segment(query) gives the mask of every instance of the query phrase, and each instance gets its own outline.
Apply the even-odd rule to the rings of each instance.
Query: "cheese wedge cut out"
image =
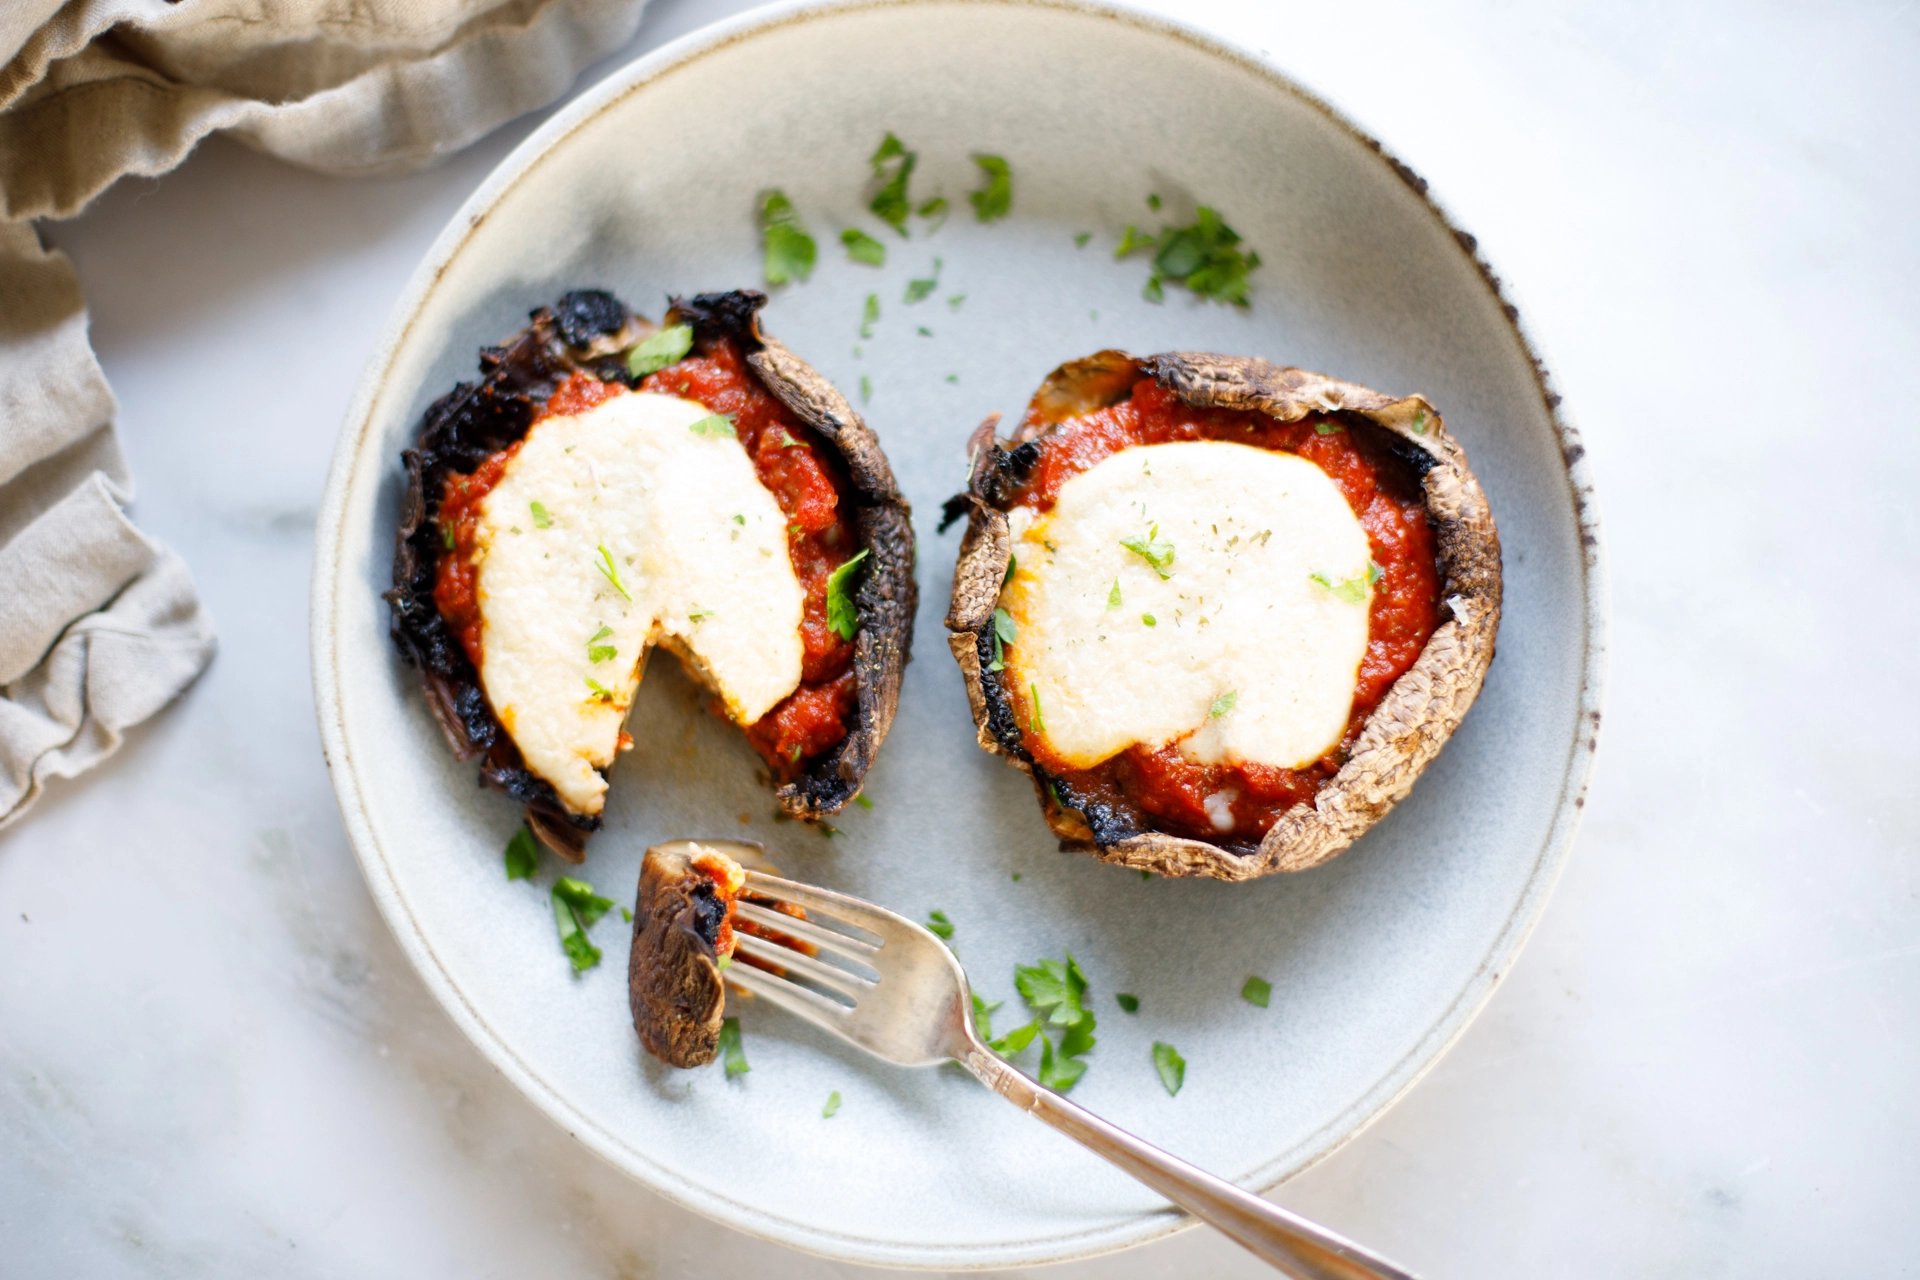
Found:
[[[1370,544],[1343,494],[1320,468],[1303,457],[1228,442],[1196,441],[1126,448],[1064,484],[1050,513],[1019,506],[1008,513],[1017,568],[1001,595],[1017,634],[1002,660],[1045,745],[1071,768],[1090,768],[1137,743],[1154,749],[1179,739],[1182,755],[1199,764],[1256,763],[1293,769],[1312,763],[1338,742],[1348,722],[1357,674],[1368,640]],[[1122,544],[1136,539],[1147,554]]]
[[[803,590],[787,552],[786,518],[737,439],[702,404],[662,394],[618,394],[582,414],[548,418],[533,426],[497,484],[481,501],[475,546],[476,592],[482,623],[481,685],[531,772],[550,783],[569,810],[588,815],[600,812],[621,728],[652,645],[660,642],[683,656],[741,725],[756,721],[797,687],[801,678]]]

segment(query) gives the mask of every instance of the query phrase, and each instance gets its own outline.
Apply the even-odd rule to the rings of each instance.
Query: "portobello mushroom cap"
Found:
[[[645,1049],[671,1066],[687,1068],[708,1064],[715,1057],[725,1009],[725,990],[720,974],[718,944],[732,905],[693,860],[701,852],[727,853],[726,846],[697,841],[677,841],[648,849],[643,859],[635,908],[629,966],[630,1010],[635,1028]]]
[[[947,520],[967,516],[947,621],[950,647],[962,671],[981,747],[1004,756],[1032,777],[1045,817],[1063,848],[1157,874],[1239,880],[1316,866],[1344,850],[1406,795],[1472,706],[1493,656],[1502,594],[1500,542],[1485,495],[1438,412],[1421,396],[1397,399],[1351,383],[1255,358],[1173,352],[1143,358],[1110,349],[1056,368],[1037,391],[1024,423],[1006,445],[995,438],[999,415],[988,418],[970,440],[970,487],[947,504]],[[1380,427],[1387,448],[1419,478],[1438,549],[1443,620],[1410,669],[1400,676],[1368,717],[1348,759],[1311,800],[1284,812],[1255,848],[1235,849],[1147,828],[1140,814],[1074,795],[1026,752],[1001,675],[990,670],[992,620],[1013,551],[1006,508],[1040,455],[1036,439],[1056,423],[1119,403],[1145,375],[1192,407],[1258,412],[1288,423],[1316,413],[1348,411]]]
[[[602,820],[568,811],[550,784],[529,771],[486,697],[473,663],[434,605],[433,591],[443,544],[435,523],[448,475],[471,473],[488,458],[523,438],[554,389],[575,371],[634,387],[624,353],[659,328],[637,315],[610,292],[581,289],[531,313],[531,324],[501,344],[480,351],[480,380],[461,383],[425,411],[414,445],[402,453],[407,479],[396,540],[392,588],[383,595],[391,607],[390,633],[403,661],[420,671],[429,705],[458,759],[480,759],[480,782],[523,803],[529,827],[548,848],[572,862],[583,860],[585,839]],[[916,601],[910,511],[875,435],[842,394],[802,359],[760,330],[758,314],[767,297],[755,290],[671,298],[665,325],[689,324],[697,341],[730,336],[763,386],[824,440],[844,464],[857,546],[872,553],[855,598],[858,617],[853,664],[857,690],[856,718],[846,737],[775,792],[784,813],[808,821],[836,814],[857,793],[895,715],[903,669],[909,657]]]

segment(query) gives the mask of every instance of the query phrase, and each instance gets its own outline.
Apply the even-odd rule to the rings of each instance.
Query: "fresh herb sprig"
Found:
[[[810,276],[817,258],[817,244],[800,222],[795,208],[783,192],[777,189],[767,192],[762,201],[759,218],[762,230],[764,256],[763,273],[768,285],[784,284],[794,280],[805,282]]]
[[[877,267],[884,266],[886,258],[886,245],[858,228],[846,228],[841,234],[841,240],[847,251],[847,257],[851,261]]]
[[[983,224],[1008,216],[1012,203],[1012,181],[1010,167],[1004,157],[974,152],[972,159],[984,172],[986,185],[969,195],[977,220]]]
[[[1146,235],[1133,226],[1127,228],[1114,256],[1121,259],[1146,248],[1154,251],[1153,271],[1142,293],[1149,301],[1162,302],[1166,280],[1183,285],[1198,297],[1243,307],[1248,306],[1249,275],[1262,264],[1258,253],[1241,249],[1241,238],[1211,207],[1199,206],[1194,224],[1179,228],[1164,226],[1159,237]]]
[[[638,379],[679,362],[692,348],[694,336],[691,326],[682,324],[668,327],[653,334],[638,344],[628,353],[627,364],[630,375]]]
[[[835,569],[829,576],[827,587],[827,608],[829,628],[843,640],[852,641],[859,625],[858,609],[852,595],[851,582],[870,553],[868,549],[862,549],[859,553]]]
[[[883,184],[869,205],[870,211],[893,228],[904,238],[908,237],[907,220],[912,207],[908,192],[910,177],[917,163],[917,153],[909,149],[889,130],[870,160],[874,176]]]
[[[588,938],[587,930],[615,905],[612,901],[599,895],[589,883],[572,877],[561,877],[550,890],[551,903],[561,944],[576,974],[598,965],[603,954]]]

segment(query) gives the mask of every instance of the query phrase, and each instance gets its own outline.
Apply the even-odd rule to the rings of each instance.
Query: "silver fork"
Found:
[[[1411,1273],[1332,1233],[1134,1137],[1024,1076],[988,1049],[974,1026],[969,982],[952,952],[926,927],[857,898],[748,869],[746,893],[803,907],[811,919],[803,920],[742,900],[734,907],[739,917],[813,945],[823,958],[812,957],[744,931],[735,933],[737,951],[784,968],[784,978],[749,964],[732,964],[725,977],[740,987],[896,1065],[925,1068],[956,1060],[996,1093],[1109,1161],[1287,1274],[1306,1280],[1415,1280]],[[817,923],[823,919],[864,932],[866,939]]]

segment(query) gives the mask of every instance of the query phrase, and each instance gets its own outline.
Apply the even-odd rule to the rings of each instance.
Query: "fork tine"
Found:
[[[823,963],[804,954],[745,932],[735,932],[735,947],[747,954],[776,964],[856,999],[876,986],[875,982],[863,976]]]
[[[808,911],[838,919],[883,939],[891,926],[902,918],[884,909],[850,896],[754,871],[747,870],[747,892],[795,903]]]
[[[875,945],[745,901],[735,900],[734,909],[737,914],[755,923],[824,948],[852,960],[860,961],[874,954],[879,948]]]
[[[742,964],[730,966],[725,976],[727,981],[818,1026],[846,1037],[845,1019],[850,1010],[834,1001],[752,966]]]

